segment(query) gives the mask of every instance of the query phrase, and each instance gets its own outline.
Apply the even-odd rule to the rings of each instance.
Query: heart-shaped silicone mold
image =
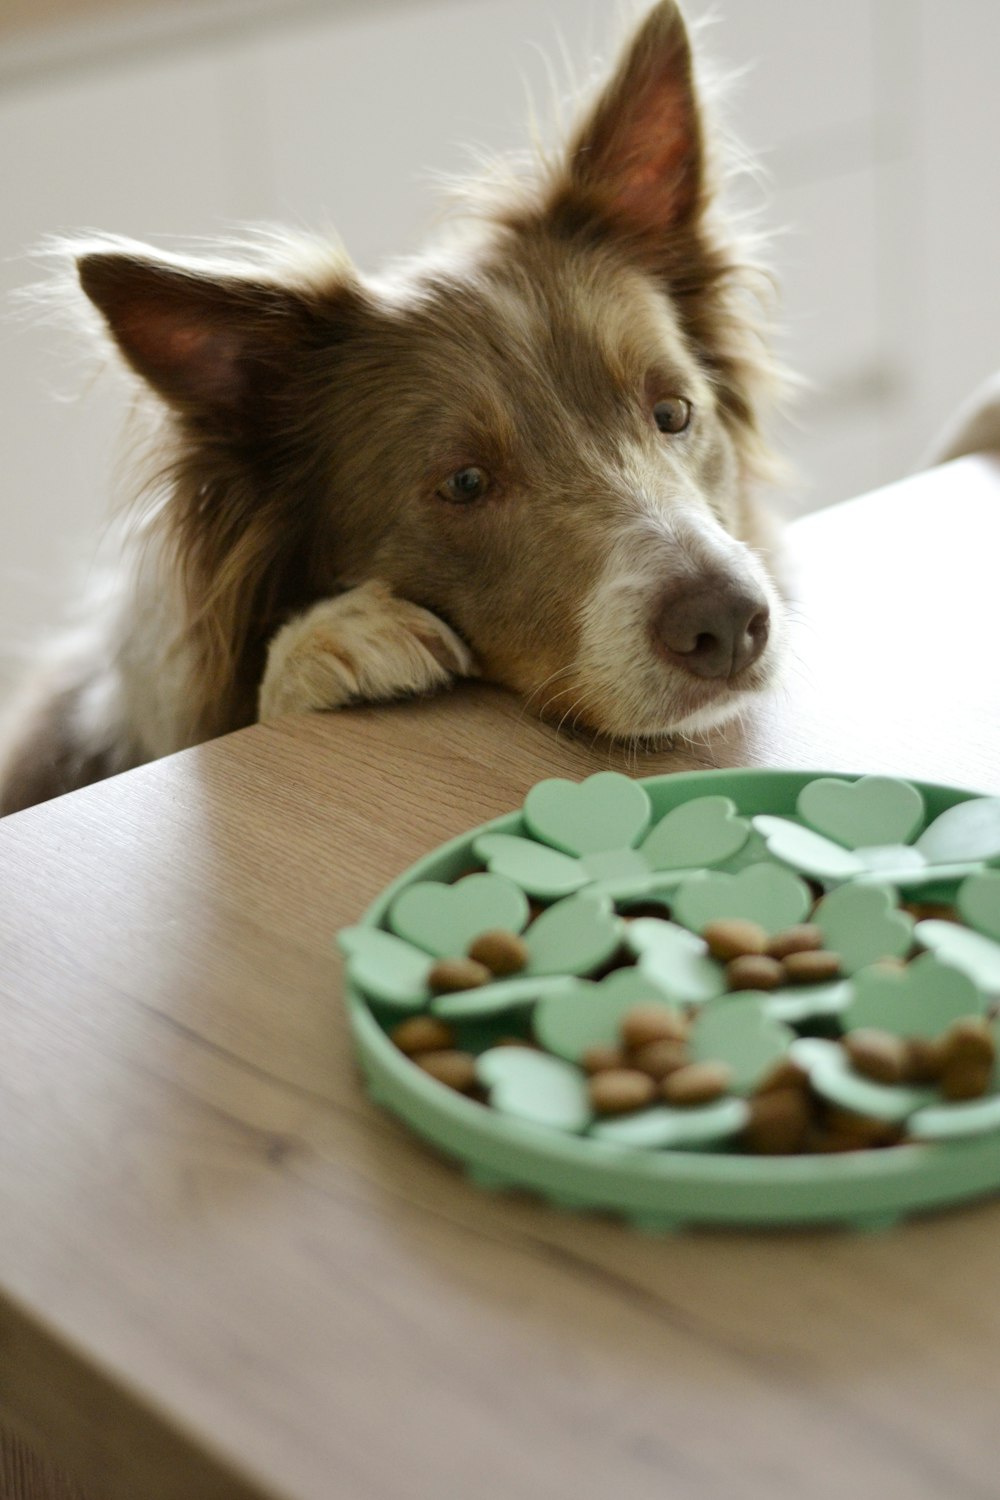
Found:
[[[923,823],[925,812],[923,797],[909,782],[880,776],[864,776],[855,781],[826,777],[813,780],[800,792],[797,803],[798,816],[813,829],[849,849],[857,849],[869,846],[908,843]]]
[[[897,909],[891,890],[875,885],[843,885],[820,900],[812,918],[823,933],[825,948],[840,954],[843,973],[852,974],[884,957],[904,957],[913,943],[913,917]]]
[[[488,1090],[491,1105],[501,1113],[571,1133],[579,1133],[589,1125],[591,1114],[586,1079],[582,1072],[560,1058],[525,1047],[494,1047],[479,1055],[476,1066],[477,1079]]]
[[[468,990],[438,994],[431,1000],[429,1008],[434,1015],[443,1020],[452,1021],[478,1020],[532,1007],[542,999],[575,990],[581,981],[571,976],[562,975],[534,978],[518,975]]]
[[[916,846],[931,864],[954,864],[971,861],[990,861],[1000,858],[1000,797],[974,799],[957,804],[943,812],[925,831],[916,842]]]
[[[816,832],[788,819],[767,815],[758,815],[753,820],[754,829],[764,838],[769,854],[774,858],[791,867],[819,880],[847,880],[862,873],[866,867],[857,855]]]
[[[513,882],[529,895],[544,900],[558,900],[577,891],[587,884],[590,878],[581,863],[574,857],[566,855],[534,840],[503,833],[487,833],[475,840],[473,847],[476,857],[482,860],[491,872]]]
[[[586,975],[603,965],[613,956],[619,945],[623,924],[615,914],[608,898],[584,892],[560,901],[540,914],[523,935],[530,955],[524,973],[529,976],[569,974]]]
[[[650,878],[650,866],[640,852],[630,848],[619,848],[608,850],[603,850],[582,856],[580,862],[589,877],[595,881],[604,881],[613,884],[639,879],[645,881]]]
[[[600,772],[578,783],[559,778],[539,782],[529,792],[522,807],[525,823],[535,837],[568,854],[580,855],[630,846],[638,842],[648,827],[651,815],[649,796],[639,784],[616,772]]]
[[[628,1115],[596,1121],[588,1133],[594,1139],[617,1145],[648,1149],[668,1147],[688,1147],[720,1142],[736,1134],[744,1128],[750,1115],[745,1100],[728,1097],[703,1106],[684,1108],[657,1106]]]
[[[750,822],[738,815],[735,805],[728,797],[715,796],[695,799],[674,809],[663,817],[646,836],[641,846],[641,852],[655,870],[665,871],[716,865],[734,856],[746,843],[750,830]]]
[[[853,994],[853,986],[850,980],[843,979],[821,984],[791,987],[770,992],[765,997],[765,1008],[768,1014],[775,1019],[792,1025],[833,1017],[838,1017],[847,1009]]]
[[[430,881],[418,882],[404,889],[389,908],[388,924],[396,935],[437,957],[462,955],[474,938],[487,930],[500,929],[520,932],[528,921],[529,907],[524,893],[519,886],[499,875],[476,872],[451,885]]]
[[[347,970],[351,982],[373,999],[398,1010],[418,1010],[427,1002],[430,993],[426,982],[433,962],[427,955],[390,933],[372,927],[355,926],[341,930],[336,941],[347,957]]]
[[[1000,942],[1000,871],[990,870],[970,877],[963,882],[958,892],[956,902],[959,912],[967,923],[981,934]]]
[[[625,968],[615,971],[595,985],[581,980],[575,988],[539,1001],[533,1013],[533,1027],[536,1038],[549,1051],[571,1062],[577,1062],[589,1046],[617,1044],[621,1017],[637,1003],[662,1000],[663,996],[652,982],[636,968]]]
[[[695,932],[701,932],[710,922],[725,918],[740,918],[756,922],[771,935],[804,921],[811,904],[809,889],[790,871],[771,864],[762,864],[749,867],[735,875],[713,872],[686,881],[677,891],[671,907],[676,921]]]
[[[989,1133],[1000,1130],[1000,1096],[993,1093],[976,1100],[927,1106],[915,1112],[908,1121],[908,1133],[916,1140],[948,1140]]]
[[[930,919],[918,923],[915,930],[916,939],[940,960],[963,973],[992,1001],[1000,997],[1000,944],[980,933],[949,921]]]
[[[723,993],[725,989],[725,979],[722,967],[709,957],[705,943],[692,932],[673,923],[654,918],[638,918],[629,923],[626,930],[626,944],[638,957],[638,972],[651,982],[662,996],[676,1004],[703,1003]]]
[[[739,995],[716,1000],[704,1006],[695,1018],[690,1037],[690,1052],[693,1060],[726,1063],[733,1071],[732,1090],[737,1093],[749,1093],[784,1054],[795,1037],[791,1029],[767,1013],[768,995],[745,992]]]
[[[924,954],[901,970],[875,965],[853,976],[854,994],[843,1015],[845,1029],[875,1028],[903,1036],[937,1037],[958,1019],[982,1013],[985,1008],[984,998],[970,978],[957,969],[941,962],[931,954]]]

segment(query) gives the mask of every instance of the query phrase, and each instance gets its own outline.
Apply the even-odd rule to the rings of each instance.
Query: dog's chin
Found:
[[[635,702],[591,699],[574,716],[571,724],[564,722],[558,726],[574,734],[595,735],[615,741],[646,742],[653,746],[673,739],[700,735],[728,724],[749,708],[772,683],[774,675],[772,664],[758,663],[734,681],[688,681],[668,694],[661,691],[657,696],[662,700],[654,705],[645,696],[639,713],[633,706]]]

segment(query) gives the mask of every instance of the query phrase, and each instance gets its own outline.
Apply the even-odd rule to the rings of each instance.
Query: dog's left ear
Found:
[[[570,228],[591,220],[628,243],[645,262],[654,261],[667,238],[697,220],[706,197],[700,112],[694,83],[691,51],[683,18],[675,0],[660,0],[641,24],[596,103],[570,143],[564,167],[546,209]]]

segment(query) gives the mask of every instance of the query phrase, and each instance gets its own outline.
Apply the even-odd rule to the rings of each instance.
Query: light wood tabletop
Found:
[[[654,1239],[607,1219],[563,1214],[521,1195],[487,1195],[367,1101],[352,1061],[332,940],[402,868],[445,839],[517,805],[538,777],[746,764],[896,773],[1000,792],[1000,674],[997,669],[1000,456],[966,458],[796,524],[789,540],[799,591],[789,668],[777,693],[737,730],[629,761],[610,746],[560,738],[499,691],[471,685],[434,701],[274,722],[235,735],[7,819],[0,834],[0,1421],[104,1500],[660,1500],[841,1500],[845,1494],[891,1500],[992,1500],[1000,1489],[996,1385],[1000,1375],[999,1204],[986,1203],[912,1221],[888,1233],[695,1231]]]

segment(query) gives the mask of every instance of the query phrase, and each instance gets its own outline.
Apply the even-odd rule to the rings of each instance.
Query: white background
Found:
[[[544,120],[551,95],[545,56],[565,83],[562,49],[583,75],[640,7],[595,0],[225,0],[151,5],[146,10],[72,28],[27,30],[0,47],[0,291],[35,278],[25,254],[44,234],[93,227],[169,243],[169,237],[220,233],[237,221],[282,220],[305,226],[334,225],[363,269],[417,245],[434,215],[435,193],[425,169],[462,170],[470,144],[495,149],[525,144],[528,92]],[[894,478],[919,464],[928,443],[969,389],[1000,363],[1000,174],[997,167],[1000,5],[981,0],[716,0],[704,50],[741,73],[728,116],[766,168],[765,221],[784,230],[773,255],[784,294],[784,357],[813,383],[781,441],[801,472],[788,500],[794,510],[830,503]],[[82,380],[62,334],[7,321],[0,332],[0,691],[26,643],[65,609],[87,569],[107,508],[121,405],[112,380]]]

